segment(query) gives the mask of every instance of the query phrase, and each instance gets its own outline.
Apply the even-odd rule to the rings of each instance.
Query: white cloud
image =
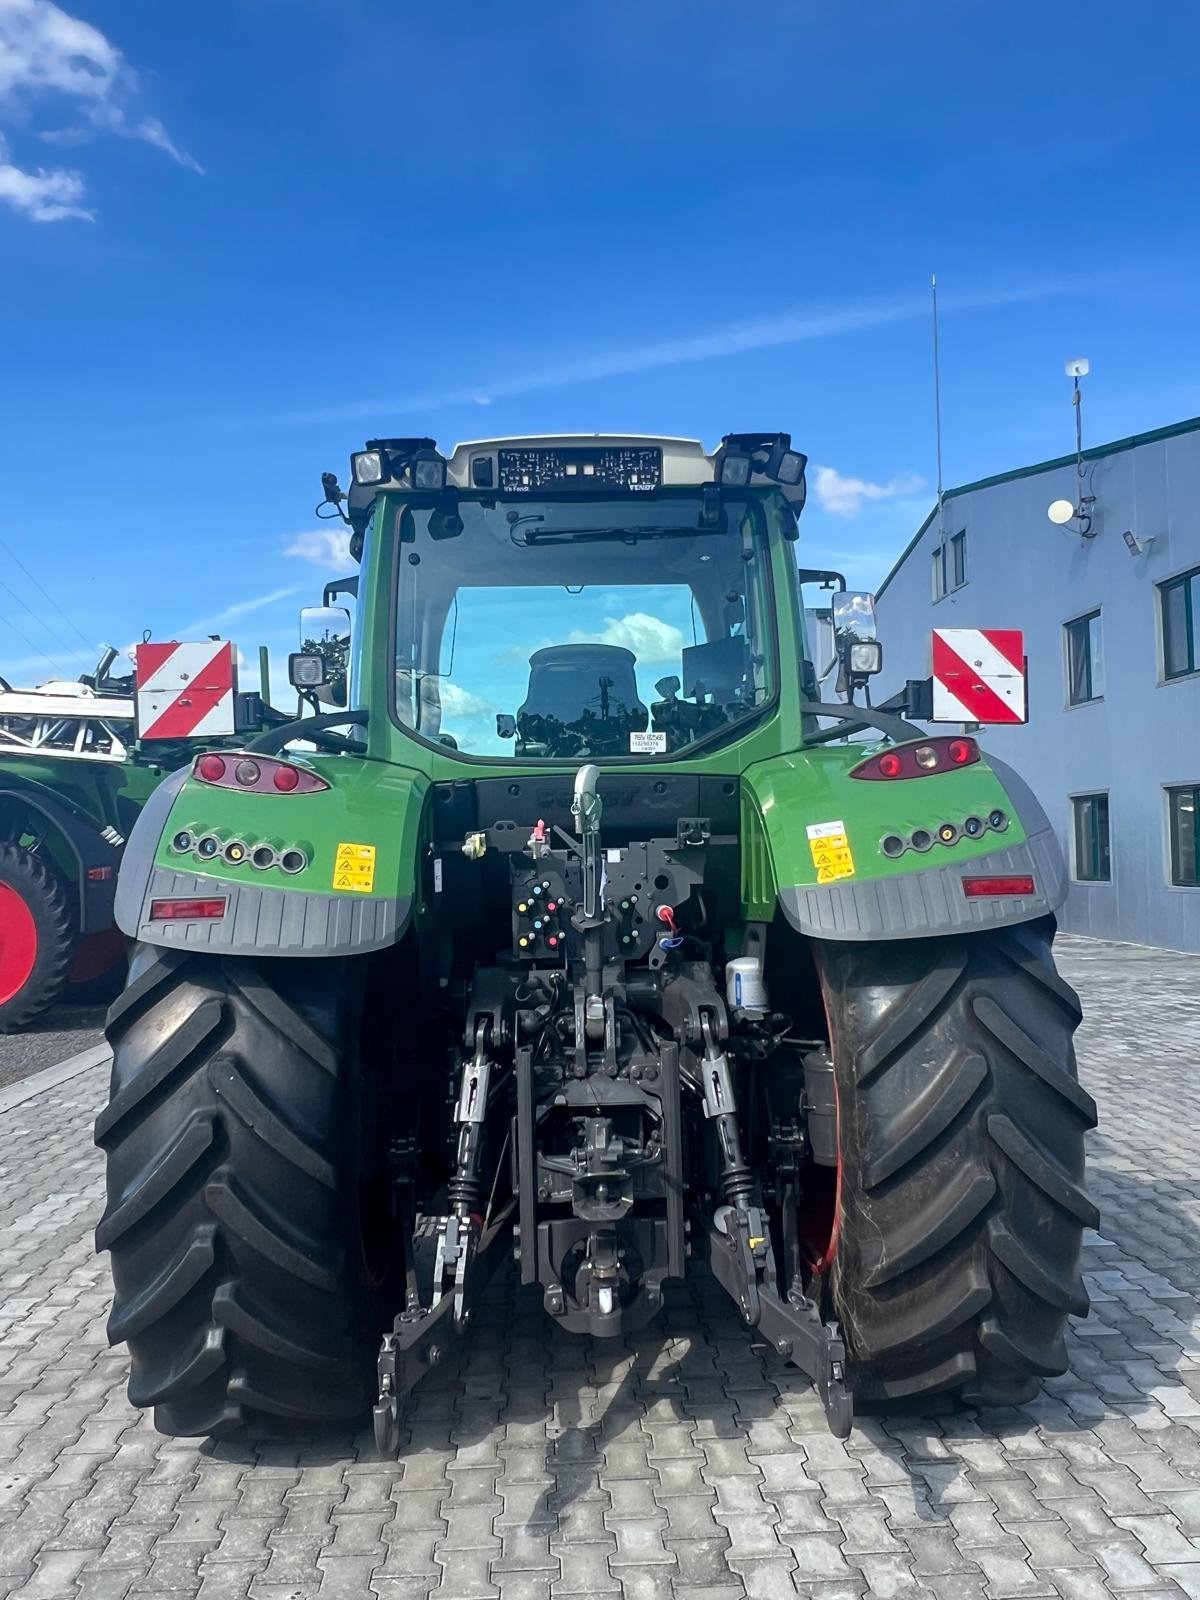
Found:
[[[570,643],[599,643],[626,648],[634,652],[641,663],[676,660],[684,646],[684,636],[677,627],[646,613],[634,612],[619,618],[606,618],[603,630],[598,633],[573,632],[570,637]]]
[[[916,474],[901,474],[882,484],[842,474],[832,467],[818,465],[813,468],[810,476],[817,500],[823,510],[842,517],[854,517],[865,503],[889,500],[916,492],[923,487],[923,480]]]
[[[49,0],[0,0],[0,95],[8,95],[14,90],[51,90],[82,99],[101,101],[113,90],[122,68],[120,54],[97,28],[67,14]]]
[[[0,202],[36,222],[53,222],[73,218],[92,221],[93,213],[82,204],[85,191],[83,179],[78,173],[63,169],[27,171],[8,161],[5,141],[0,136]]]
[[[485,714],[494,710],[494,706],[485,699],[444,678],[426,677],[423,681],[423,696],[425,684],[430,686],[430,699],[439,699],[444,714],[456,717]]]
[[[350,532],[343,527],[338,528],[307,531],[294,535],[283,551],[285,556],[302,559],[322,568],[344,575],[353,564],[350,552]]]
[[[59,145],[85,145],[97,130],[137,140],[162,150],[182,166],[201,173],[198,162],[171,139],[160,119],[131,110],[138,92],[138,77],[115,46],[94,26],[65,12],[51,0],[0,0],[0,105],[56,97],[66,100],[83,120],[82,124],[43,130],[38,137]],[[91,217],[93,213],[83,206],[84,182],[80,174],[59,169],[29,171],[7,162],[5,151],[0,151],[0,200],[38,222]]]

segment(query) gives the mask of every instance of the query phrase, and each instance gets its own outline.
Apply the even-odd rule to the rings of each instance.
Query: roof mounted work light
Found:
[[[744,453],[721,450],[716,465],[717,482],[728,487],[745,487],[749,482],[753,466],[751,456]]]
[[[412,485],[416,490],[439,492],[446,486],[447,462],[435,449],[422,449],[415,453],[410,460],[410,472]]]
[[[352,454],[351,459],[352,478],[355,484],[362,486],[369,486],[379,484],[385,478],[384,454],[379,450],[368,450]]]
[[[803,453],[792,449],[790,434],[785,433],[731,434],[724,437],[717,452],[716,467],[718,481],[728,484],[745,485],[753,477],[764,478],[778,483],[786,489],[802,489],[807,459]]]
[[[756,483],[773,482],[779,485],[796,518],[805,504],[807,456],[792,448],[790,434],[786,433],[726,434],[714,455],[715,480],[724,487],[747,487]]]

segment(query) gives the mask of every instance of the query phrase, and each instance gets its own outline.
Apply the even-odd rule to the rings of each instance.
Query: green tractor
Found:
[[[982,1406],[1021,1403],[1066,1366],[1064,1321],[1088,1310],[1079,1267],[1082,1230],[1097,1219],[1084,1187],[1083,1144],[1095,1107],[1078,1083],[1071,1039],[1081,1011],[1050,955],[1065,873],[1049,822],[1024,783],[967,735],[918,728],[919,683],[878,708],[853,703],[881,662],[866,595],[833,596],[840,701],[820,701],[801,580],[838,585],[836,574],[798,571],[795,550],[806,463],[785,434],[741,434],[709,453],[692,441],[578,435],[465,444],[445,457],[430,439],[379,439],[353,457],[350,493],[324,478],[361,572],[329,589],[289,673],[314,714],[194,763],[158,788],[133,831],[117,886],[117,922],[136,943],[128,987],[111,1011],[112,1095],[95,1128],[107,1156],[108,1200],[96,1244],[110,1252],[115,1292],[108,1337],[130,1346],[130,1397],[167,1433],[195,1435],[373,1414],[380,1448],[395,1450],[405,1396],[469,1326],[484,1283],[505,1258],[567,1332],[620,1337],[653,1318],[691,1257],[706,1262],[752,1332],[812,1377],[835,1433],[846,1434],[854,1412],[953,1396]]]

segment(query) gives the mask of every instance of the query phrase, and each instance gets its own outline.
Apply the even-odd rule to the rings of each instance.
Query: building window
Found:
[[[967,583],[966,563],[966,531],[962,530],[951,537],[950,544],[951,570],[951,587],[956,590]]]
[[[1100,610],[1069,622],[1065,625],[1069,704],[1075,706],[1102,699],[1104,689]]]
[[[1169,680],[1195,672],[1200,666],[1197,649],[1197,622],[1200,611],[1200,568],[1196,568],[1180,576],[1159,585],[1163,647],[1164,678]]]
[[[1111,877],[1109,817],[1109,803],[1107,793],[1073,797],[1075,877],[1080,882],[1108,882]]]
[[[943,598],[950,592],[964,586],[967,580],[966,565],[966,531],[962,530],[948,540],[942,539],[932,552],[932,597],[935,602]]]
[[[932,553],[932,595],[935,602],[944,597],[947,592],[947,573],[946,548],[944,544],[940,543]]]
[[[1174,886],[1200,887],[1200,785],[1167,788],[1170,843],[1171,882]]]

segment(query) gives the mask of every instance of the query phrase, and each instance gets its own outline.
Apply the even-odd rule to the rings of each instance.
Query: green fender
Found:
[[[943,935],[1030,920],[1054,912],[1065,898],[1067,883],[1060,847],[1043,809],[1022,778],[993,757],[960,769],[905,780],[873,781],[851,778],[849,770],[879,747],[864,745],[793,753],[759,763],[746,770],[743,785],[743,913],[748,920],[767,920],[777,905],[796,930],[812,937],[861,941]],[[972,896],[964,889],[964,878],[1032,877],[1033,894]],[[895,859],[884,853],[882,840],[896,836],[906,845]],[[962,832],[968,818],[979,818],[985,826],[977,839]],[[915,849],[910,841],[924,832],[929,846]],[[955,836],[943,844],[938,832],[949,825]],[[995,812],[1004,814],[999,826],[988,822]]]

